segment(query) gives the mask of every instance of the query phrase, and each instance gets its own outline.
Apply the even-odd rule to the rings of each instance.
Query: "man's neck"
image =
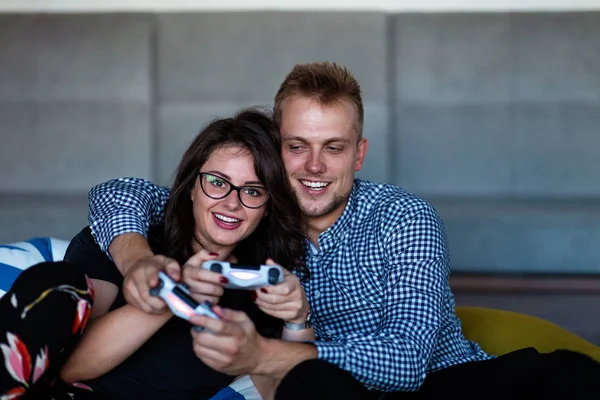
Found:
[[[317,217],[306,217],[306,225],[307,223],[306,231],[307,235],[310,240],[315,246],[319,247],[318,239],[321,233],[322,233],[331,227],[339,218],[342,214],[347,204],[346,202],[343,206],[337,209],[329,214]]]
[[[319,247],[318,239],[320,234],[325,231],[328,227],[329,226],[327,226],[323,228],[315,226],[309,221],[308,223],[307,230],[307,235],[312,243],[316,246]]]

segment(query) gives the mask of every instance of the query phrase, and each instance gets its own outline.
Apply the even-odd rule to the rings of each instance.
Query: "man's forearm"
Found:
[[[314,328],[310,328],[299,330],[291,330],[284,327],[282,332],[281,339],[287,341],[296,342],[307,341],[311,341],[315,340]]]
[[[263,356],[261,361],[256,367],[252,374],[261,375],[266,375],[272,377],[277,380],[281,380],[293,367],[306,360],[317,358],[318,354],[316,347],[309,343],[289,342],[276,339],[265,339],[263,350]]]
[[[109,247],[109,252],[120,272],[125,275],[131,266],[138,260],[143,257],[149,256],[153,256],[154,254],[149,245],[147,240],[143,235],[136,233],[126,233],[116,237],[111,243]]]

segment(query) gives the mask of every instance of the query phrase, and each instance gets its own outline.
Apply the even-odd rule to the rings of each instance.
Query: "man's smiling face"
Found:
[[[310,98],[297,96],[286,99],[281,111],[282,155],[289,180],[303,212],[309,220],[322,220],[330,225],[342,214],[352,189],[355,171],[361,170],[368,143],[364,138],[359,140],[356,130],[357,113],[351,102],[344,100],[325,106]]]

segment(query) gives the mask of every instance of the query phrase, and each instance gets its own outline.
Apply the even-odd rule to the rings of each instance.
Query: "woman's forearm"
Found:
[[[116,367],[136,351],[172,317],[172,313],[168,312],[160,315],[148,314],[128,304],[120,308],[90,321],[79,343],[61,370],[60,376],[67,383],[95,378],[104,374]]]

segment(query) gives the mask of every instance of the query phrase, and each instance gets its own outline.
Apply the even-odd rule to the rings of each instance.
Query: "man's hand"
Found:
[[[197,332],[192,328],[193,349],[198,358],[211,368],[229,375],[251,374],[262,361],[260,356],[267,353],[263,349],[266,339],[258,334],[253,323],[245,313],[215,306],[213,310],[221,317],[220,321],[206,316],[194,316],[189,320],[192,324],[204,327],[205,331]]]
[[[308,316],[309,306],[305,292],[299,280],[295,275],[284,269],[284,281],[279,284],[262,288],[256,290],[256,303],[261,310],[267,314],[291,323],[304,323]],[[273,260],[267,259],[266,265],[277,265]]]
[[[150,288],[158,285],[158,272],[163,271],[175,281],[179,281],[181,273],[180,265],[174,260],[161,255],[154,255],[150,256],[145,256],[132,263],[124,277],[123,288],[124,296],[127,302],[148,313],[155,314],[160,314],[168,311],[168,307],[162,299],[149,295]]]
[[[218,254],[214,253],[210,253],[203,249],[191,257],[182,267],[182,282],[186,284],[193,298],[199,302],[209,301],[214,304],[218,303],[220,297],[224,291],[222,285],[228,282],[227,278],[218,273],[203,269],[202,265],[205,261],[218,259]]]

